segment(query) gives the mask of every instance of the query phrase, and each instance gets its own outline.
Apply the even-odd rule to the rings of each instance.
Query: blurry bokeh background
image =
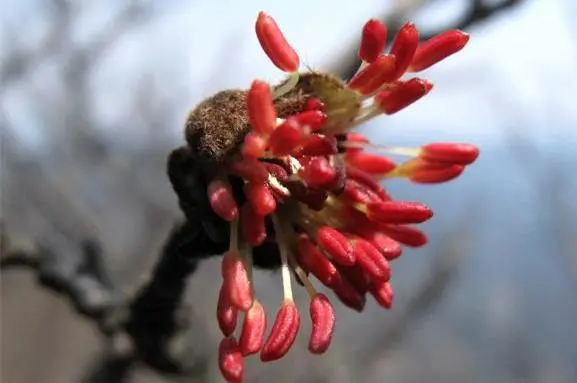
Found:
[[[324,357],[311,357],[306,351],[306,330],[286,359],[273,364],[247,363],[247,382],[445,382],[577,382],[577,177],[577,106],[574,93],[577,88],[577,3],[572,0],[525,0],[467,29],[473,35],[467,49],[424,74],[437,84],[431,95],[394,117],[383,117],[362,128],[376,141],[411,145],[444,140],[472,142],[483,150],[479,162],[454,183],[427,187],[392,181],[392,195],[429,202],[437,214],[426,227],[431,243],[425,249],[409,250],[393,265],[396,300],[393,310],[383,311],[370,302],[362,315],[340,308],[334,345]],[[372,16],[396,23],[412,18],[422,30],[433,32],[455,24],[466,13],[471,0],[402,1],[398,0],[314,1],[294,0],[289,2],[174,0],[139,1],[4,0],[0,10],[1,218],[8,234],[24,247],[41,238],[58,246],[60,257],[72,257],[78,240],[93,236],[102,242],[115,282],[129,289],[154,262],[156,253],[179,210],[164,171],[167,153],[182,143],[182,125],[189,108],[219,89],[248,86],[254,77],[272,81],[283,78],[260,50],[252,29],[257,12],[262,9],[273,15],[308,66],[341,72],[348,68],[364,21]],[[29,271],[2,273],[1,330],[1,381],[8,383],[62,383],[87,381],[87,372],[103,350],[96,330],[72,312],[66,301],[38,288]],[[214,315],[218,281],[218,260],[206,262],[192,279],[189,299],[199,317],[198,331],[207,331],[209,339],[197,344],[213,357],[219,337]],[[275,308],[281,293],[277,276],[259,272],[256,282],[266,304]],[[174,381],[139,368],[131,379],[136,382]],[[216,363],[206,376],[181,381],[219,382]]]

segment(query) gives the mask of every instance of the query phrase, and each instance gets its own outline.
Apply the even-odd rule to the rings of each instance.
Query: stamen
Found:
[[[244,263],[247,273],[254,294],[253,273],[253,264],[252,251],[252,247],[247,244],[248,243],[243,242],[240,246],[240,253]]]
[[[229,239],[229,251],[232,252],[237,252],[238,250],[238,234],[239,224],[238,220],[233,220],[235,221],[231,221],[229,226],[230,230]]]
[[[279,218],[277,214],[272,216],[272,218],[274,227],[277,238],[277,241],[280,253],[281,263],[281,272],[283,287],[283,295],[285,300],[293,300],[292,286],[291,281],[291,272],[289,267],[288,258],[289,257],[288,250],[288,245],[285,231]]]
[[[308,277],[306,272],[299,266],[293,256],[291,255],[290,257],[291,265],[293,268],[299,279],[303,284],[310,298],[313,298],[317,293],[316,289],[314,287],[310,281]]]
[[[379,144],[375,144],[370,142],[348,141],[345,141],[341,143],[340,142],[340,146],[346,149],[364,149],[369,148],[383,153],[413,157],[418,157],[420,153],[420,148],[405,147],[393,146],[388,146]]]

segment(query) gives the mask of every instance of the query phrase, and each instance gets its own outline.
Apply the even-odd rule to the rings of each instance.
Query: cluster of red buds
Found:
[[[425,234],[414,226],[431,218],[434,213],[425,205],[418,202],[394,200],[381,185],[381,181],[395,177],[426,184],[446,182],[459,176],[478,157],[478,149],[472,145],[457,143],[434,143],[415,148],[376,145],[350,129],[381,114],[390,115],[407,107],[431,91],[433,84],[420,78],[402,79],[403,75],[424,70],[462,49],[468,41],[468,35],[458,30],[447,31],[421,43],[415,25],[407,22],[398,32],[386,54],[387,28],[377,20],[369,20],[363,28],[359,55],[363,65],[348,83],[331,75],[312,71],[299,73],[300,59],[271,17],[261,11],[256,22],[256,34],[265,53],[277,67],[288,74],[288,79],[275,87],[257,79],[242,96],[249,128],[240,140],[236,151],[207,187],[211,208],[223,219],[230,222],[230,247],[222,262],[222,283],[217,310],[218,322],[224,336],[219,348],[219,367],[228,382],[242,382],[245,357],[259,352],[261,361],[276,360],[284,356],[295,341],[301,318],[292,294],[291,278],[296,277],[309,294],[312,329],[308,349],[315,354],[323,353],[329,347],[335,326],[334,309],[328,297],[314,288],[311,276],[334,293],[343,304],[358,311],[363,311],[367,295],[371,295],[380,306],[389,309],[393,301],[390,262],[401,255],[402,246],[421,247],[428,241]],[[267,239],[275,241],[279,248],[284,298],[268,335],[265,309],[255,296],[252,274],[253,262],[251,248],[259,246]],[[241,200],[233,193],[230,178],[241,179],[245,197]],[[398,163],[387,155],[406,157],[406,161]],[[233,335],[242,318],[239,338]]]

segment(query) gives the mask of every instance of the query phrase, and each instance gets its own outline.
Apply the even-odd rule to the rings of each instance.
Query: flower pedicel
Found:
[[[358,54],[364,64],[348,83],[329,74],[314,71],[299,73],[300,59],[271,17],[261,11],[256,22],[256,33],[261,46],[274,65],[289,75],[283,83],[273,86],[256,79],[248,91],[238,90],[223,91],[204,101],[191,112],[186,125],[186,142],[208,174],[212,175],[207,191],[212,211],[230,223],[230,246],[222,261],[222,285],[217,306],[217,319],[224,337],[219,347],[219,368],[228,382],[242,382],[245,356],[260,353],[261,361],[272,361],[284,356],[295,341],[302,318],[292,296],[291,277],[295,276],[310,296],[309,315],[313,324],[308,347],[311,353],[320,354],[329,348],[335,325],[335,313],[329,298],[314,288],[311,276],[330,289],[343,304],[358,311],[363,310],[367,293],[383,308],[391,308],[393,298],[390,262],[401,255],[401,245],[419,247],[428,242],[425,234],[413,225],[427,221],[434,213],[420,202],[394,200],[381,185],[381,181],[397,176],[416,183],[442,183],[458,177],[478,156],[478,149],[472,145],[456,143],[434,143],[415,148],[377,145],[351,130],[369,119],[398,112],[431,92],[432,83],[419,78],[401,79],[406,74],[423,70],[464,48],[469,35],[456,30],[446,32],[419,44],[419,33],[413,24],[407,22],[398,32],[388,53],[384,51],[388,30],[380,21],[370,20],[364,26]],[[252,279],[252,248],[262,245],[266,241],[274,241],[279,248],[284,298],[267,335],[266,310],[256,298]],[[409,157],[399,165],[386,155]],[[232,182],[241,183],[241,194],[235,192]],[[244,322],[238,327],[239,337],[234,336],[239,318]]]

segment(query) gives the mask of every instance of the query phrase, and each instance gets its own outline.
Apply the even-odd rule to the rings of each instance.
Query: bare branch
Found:
[[[5,55],[6,59],[0,66],[0,89],[4,89],[23,78],[29,71],[36,67],[43,61],[53,56],[62,49],[69,36],[72,18],[70,5],[67,0],[52,0],[48,6],[51,22],[50,21],[51,28],[46,34],[46,36],[40,44],[38,50],[32,50],[16,47],[5,47],[12,50]]]

